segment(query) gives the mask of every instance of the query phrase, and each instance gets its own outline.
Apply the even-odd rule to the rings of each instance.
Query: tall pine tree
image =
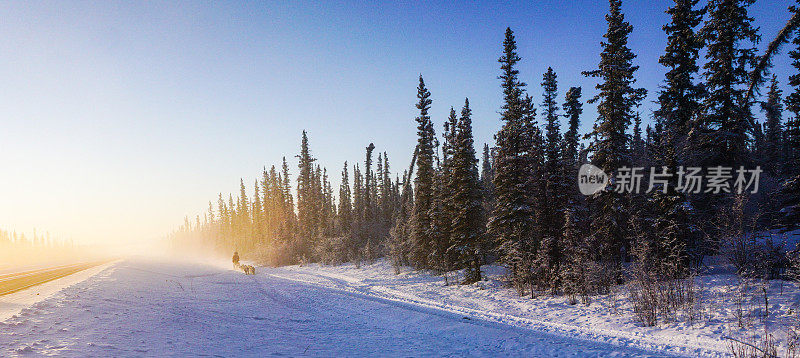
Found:
[[[763,150],[760,156],[761,161],[760,163],[771,175],[778,175],[782,169],[783,157],[783,136],[782,119],[783,103],[782,92],[778,86],[778,82],[777,77],[773,76],[767,95],[767,101],[762,104],[762,109],[765,113],[766,119],[764,126],[765,141]]]
[[[534,245],[534,209],[530,199],[530,160],[528,156],[531,144],[531,129],[525,118],[526,111],[529,107],[523,97],[525,84],[518,79],[519,72],[516,67],[521,58],[517,55],[517,46],[513,32],[509,27],[505,33],[502,56],[498,60],[501,65],[501,73],[499,77],[503,91],[503,104],[501,111],[502,127],[496,136],[496,147],[494,184],[496,200],[488,226],[491,236],[496,240],[502,261],[510,270],[513,283],[521,293],[525,286],[531,283],[531,264],[530,255]]]
[[[416,119],[418,136],[416,164],[416,177],[414,181],[414,204],[410,217],[410,233],[412,245],[412,260],[414,265],[418,267],[429,267],[428,257],[433,250],[430,234],[431,221],[430,212],[433,202],[435,172],[433,167],[434,153],[434,140],[435,135],[432,122],[428,113],[431,105],[430,93],[426,87],[422,76],[420,76],[417,91],[418,102],[416,107],[420,112]]]
[[[800,36],[796,36],[792,42],[795,48],[789,53],[795,73],[789,77],[789,84],[792,89],[785,101],[786,108],[791,115],[787,122],[785,133],[785,143],[786,163],[784,171],[786,178],[781,191],[783,195],[781,225],[785,230],[791,230],[800,226],[800,166],[796,165],[800,162]],[[792,11],[798,11],[793,6]]]
[[[659,58],[659,63],[667,68],[664,85],[658,96],[659,107],[655,113],[661,130],[659,148],[659,161],[674,171],[678,165],[684,163],[685,155],[686,140],[692,124],[699,114],[703,92],[703,87],[695,82],[699,69],[697,62],[703,43],[702,39],[695,30],[702,20],[703,11],[695,8],[699,0],[675,0],[674,4],[667,12],[671,17],[671,22],[663,26],[668,38],[665,54]]]
[[[565,95],[565,101],[563,105],[564,115],[568,120],[569,127],[564,134],[564,158],[568,165],[575,166],[578,160],[579,142],[579,133],[580,117],[583,111],[582,104],[580,101],[582,93],[581,87],[570,87]],[[570,174],[569,178],[575,178],[576,176]]]
[[[648,261],[643,263],[667,278],[684,273],[689,259],[697,254],[699,234],[691,231],[688,223],[690,216],[688,199],[683,193],[676,190],[678,183],[674,175],[678,170],[678,166],[691,165],[699,161],[689,150],[695,146],[690,140],[690,134],[700,114],[704,90],[702,85],[696,82],[699,68],[697,62],[703,41],[695,29],[701,22],[703,10],[695,8],[699,0],[674,0],[674,5],[666,12],[671,15],[671,22],[662,27],[669,38],[665,52],[658,61],[667,68],[664,84],[658,98],[659,107],[655,112],[656,120],[656,132],[648,131],[647,156],[653,155],[653,164],[666,167],[673,177],[667,186],[667,191],[654,191],[650,196],[648,206],[639,208],[638,218],[649,221],[639,223],[651,228],[637,246],[639,257]]]
[[[608,28],[602,47],[601,59],[597,70],[583,72],[587,76],[600,78],[601,82],[595,87],[599,92],[589,103],[598,103],[598,117],[593,131],[590,135],[597,139],[590,145],[593,152],[592,163],[608,173],[614,173],[618,169],[631,166],[631,157],[629,147],[630,140],[627,131],[635,115],[634,110],[647,92],[643,89],[634,87],[635,81],[634,74],[639,67],[632,64],[635,56],[628,46],[628,37],[634,28],[625,19],[621,9],[621,0],[609,0],[610,8],[606,18]],[[619,278],[625,250],[629,248],[627,223],[630,215],[630,209],[627,198],[624,194],[613,191],[603,191],[591,198],[592,216],[592,243],[596,250],[598,260],[607,264],[607,269]]]
[[[749,102],[744,102],[750,71],[756,59],[754,44],[760,39],[756,28],[751,25],[753,18],[749,17],[747,9],[755,0],[711,0],[708,4],[708,18],[701,29],[700,34],[707,45],[706,62],[703,66],[706,87],[708,92],[702,104],[703,112],[698,121],[699,146],[694,150],[700,150],[704,159],[701,164],[708,166],[723,165],[737,168],[747,156],[747,132],[752,129],[750,125],[752,119]]]
[[[311,251],[311,241],[316,235],[316,211],[314,163],[315,159],[311,156],[306,131],[302,131],[301,151],[298,156],[299,160],[298,168],[299,172],[297,180],[297,206],[299,230],[299,240],[298,247],[300,256],[310,257]]]
[[[340,185],[339,196],[338,225],[340,234],[345,236],[350,235],[352,223],[352,215],[351,192],[349,183],[348,166],[345,160],[342,172],[342,177]]]
[[[472,129],[471,110],[467,99],[461,112],[460,118],[452,136],[452,149],[450,181],[452,200],[450,207],[452,211],[450,234],[450,242],[453,248],[454,255],[460,266],[465,269],[465,284],[480,281],[481,277],[480,267],[482,263],[483,233],[483,218],[482,199]]]
[[[544,166],[542,175],[544,195],[544,199],[541,204],[541,213],[540,217],[543,237],[537,255],[538,280],[541,287],[554,291],[560,286],[559,277],[560,266],[562,259],[562,246],[564,219],[564,210],[567,203],[566,190],[566,181],[564,169],[565,164],[562,155],[563,147],[557,103],[557,76],[551,67],[543,76],[542,86],[544,90],[542,108],[545,121]]]

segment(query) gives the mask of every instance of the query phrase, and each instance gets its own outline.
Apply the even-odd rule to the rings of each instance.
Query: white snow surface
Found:
[[[585,326],[594,319],[579,316],[552,300],[532,300],[515,296],[510,290],[492,286],[492,280],[473,285],[444,287],[441,278],[418,272],[405,272],[395,276],[392,267],[383,261],[359,268],[349,265],[330,267],[314,265],[303,267],[259,268],[255,276],[246,276],[224,264],[203,264],[139,258],[115,262],[93,275],[28,306],[0,323],[0,356],[132,357],[199,356],[245,357],[284,356],[438,356],[613,357],[694,355],[715,355],[715,345],[707,346],[704,340],[667,339],[649,330],[632,331],[613,329],[614,325]],[[600,312],[606,309],[598,305],[584,309]]]
[[[452,284],[445,286],[444,277],[404,268],[398,275],[387,261],[381,260],[373,264],[357,268],[352,264],[337,266],[310,265],[305,267],[293,266],[269,270],[269,274],[274,276],[409,305],[447,312],[488,322],[492,322],[536,333],[617,346],[616,350],[637,349],[664,356],[698,356],[711,357],[728,356],[728,345],[717,334],[715,338],[704,336],[702,330],[689,333],[684,326],[668,328],[642,327],[634,322],[631,317],[620,314],[624,299],[622,293],[595,298],[591,305],[569,305],[565,297],[521,297],[514,290],[506,288],[500,280],[504,269],[494,266],[484,266],[482,270],[488,279],[472,285]]]
[[[533,331],[613,345],[623,348],[635,348],[667,355],[698,357],[730,357],[730,341],[723,337],[731,337],[757,345],[766,329],[776,340],[779,353],[785,348],[787,329],[800,321],[800,290],[795,282],[777,280],[767,281],[743,279],[732,273],[730,265],[714,264],[695,280],[698,297],[696,317],[691,321],[684,317],[668,322],[660,321],[656,327],[646,327],[635,320],[625,286],[615,287],[612,294],[592,297],[590,305],[571,305],[566,297],[540,296],[534,299],[519,296],[515,290],[507,288],[503,280],[504,268],[496,266],[483,266],[484,281],[470,285],[451,284],[445,287],[444,277],[404,268],[397,274],[392,266],[383,259],[373,264],[357,267],[352,264],[333,266],[316,265],[294,266],[272,269],[268,273],[274,276],[395,302],[438,310]],[[764,289],[768,295],[768,309],[764,308]],[[741,321],[736,315],[736,311],[741,311]]]

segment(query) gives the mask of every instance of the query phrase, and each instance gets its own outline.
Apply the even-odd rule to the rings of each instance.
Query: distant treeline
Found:
[[[37,234],[35,229],[30,237],[28,237],[23,233],[18,233],[15,231],[10,231],[0,230],[0,248],[19,248],[23,247],[32,248],[55,248],[72,247],[74,246],[71,240],[63,240],[52,237],[48,231],[43,235]]]
[[[0,230],[0,268],[19,265],[23,266],[27,266],[35,264],[54,264],[68,262],[75,262],[87,259],[90,255],[84,248],[75,246],[71,240],[64,240],[53,237],[48,233],[42,234],[35,231],[30,235],[13,231],[8,231]]]

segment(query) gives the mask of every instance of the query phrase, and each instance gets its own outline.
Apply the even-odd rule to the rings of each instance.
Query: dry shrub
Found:
[[[783,276],[790,263],[782,245],[778,245],[773,234],[761,231],[760,220],[760,215],[757,213],[749,217],[745,213],[745,207],[748,199],[743,195],[735,196],[732,206],[721,209],[714,219],[714,225],[719,237],[720,252],[736,269],[740,276],[768,279],[776,279]]]
[[[586,259],[586,261],[579,263],[571,263],[562,270],[559,277],[562,281],[561,292],[568,297],[568,303],[573,305],[579,302],[585,305],[590,305],[592,295],[610,294],[616,283],[618,268],[616,264],[608,262],[600,262]]]
[[[628,297],[633,306],[634,315],[637,321],[646,326],[655,326],[660,321],[666,322],[677,321],[683,318],[690,322],[697,320],[699,313],[699,292],[696,285],[696,279],[693,274],[683,278],[671,273],[660,272],[638,262],[633,265],[631,272],[631,280],[627,283]]]
[[[795,358],[800,357],[800,334],[797,332],[800,331],[800,326],[797,322],[792,326],[787,329],[786,356],[788,358]]]
[[[734,358],[775,358],[779,357],[778,352],[778,346],[773,335],[768,333],[765,328],[764,333],[760,338],[753,335],[747,338],[740,339],[728,336],[722,337],[728,340],[728,348]]]
[[[628,284],[628,289],[629,299],[633,306],[634,315],[637,321],[646,326],[655,326],[658,321],[659,296],[658,283],[652,272],[643,268],[638,263],[633,271],[633,278]]]

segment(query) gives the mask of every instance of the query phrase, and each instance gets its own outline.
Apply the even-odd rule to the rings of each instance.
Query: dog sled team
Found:
[[[237,269],[241,270],[247,275],[255,275],[255,269],[253,266],[245,264],[240,264],[239,256],[237,251],[235,251],[232,260],[234,268]]]

